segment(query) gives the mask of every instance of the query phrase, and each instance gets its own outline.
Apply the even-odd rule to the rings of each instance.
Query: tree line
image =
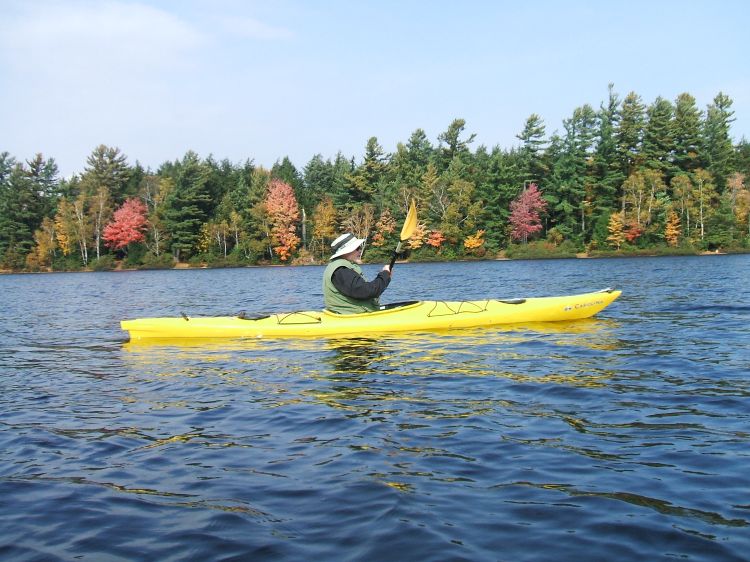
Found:
[[[187,152],[181,160],[163,163],[156,171],[131,163],[117,147],[97,146],[88,158],[82,173],[61,179],[54,159],[39,154],[25,162],[0,152],[0,267],[12,270],[111,269],[119,259],[133,267],[172,267],[175,261],[229,265],[268,263],[308,263],[327,259],[329,242],[345,230],[369,239],[367,257],[381,261],[395,245],[411,199],[416,200],[420,224],[409,243],[412,259],[449,259],[521,254],[531,246],[542,252],[600,252],[677,247],[690,252],[711,249],[740,249],[750,247],[750,191],[745,181],[750,171],[750,144],[744,139],[734,145],[730,132],[734,116],[731,99],[720,92],[703,111],[688,92],[672,101],[659,97],[648,105],[633,91],[622,99],[610,84],[608,98],[596,109],[586,103],[562,122],[562,131],[548,135],[543,119],[535,113],[527,118],[515,148],[474,146],[475,135],[467,132],[464,119],[455,119],[433,143],[420,128],[388,154],[374,136],[367,141],[362,158],[316,155],[300,170],[286,156],[268,170],[249,159],[239,164]]]

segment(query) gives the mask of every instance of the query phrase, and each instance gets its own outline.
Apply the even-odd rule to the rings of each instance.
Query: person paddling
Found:
[[[369,282],[365,279],[360,265],[365,239],[359,239],[349,232],[338,237],[331,245],[333,253],[323,275],[323,293],[326,308],[330,311],[341,314],[353,314],[374,311],[379,309],[378,297],[385,291],[391,280],[392,265],[385,265],[375,278]]]

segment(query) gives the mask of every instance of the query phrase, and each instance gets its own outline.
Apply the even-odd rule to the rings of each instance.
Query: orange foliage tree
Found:
[[[439,230],[434,230],[430,232],[425,243],[430,246],[436,250],[438,250],[446,239],[442,232]]]
[[[376,247],[381,247],[387,243],[387,237],[395,231],[396,227],[396,222],[391,212],[387,207],[382,212],[380,217],[375,226],[375,232],[372,237],[372,245]]]
[[[665,227],[665,238],[670,246],[675,247],[677,246],[681,232],[681,227],[680,218],[674,210],[670,210],[667,217],[667,221]]]
[[[635,222],[631,222],[627,227],[624,232],[625,239],[631,244],[635,242],[644,232],[643,227],[639,225]]]
[[[278,179],[273,179],[268,183],[265,205],[270,220],[272,245],[274,252],[278,255],[280,260],[285,261],[291,256],[298,247],[301,240],[297,235],[297,227],[300,217],[299,206],[293,190],[289,184]]]

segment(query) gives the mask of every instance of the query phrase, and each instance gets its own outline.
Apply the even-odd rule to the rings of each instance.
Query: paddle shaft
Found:
[[[397,257],[401,250],[401,241],[399,241],[395,251],[394,251],[391,259],[389,268],[392,271],[396,261]]]

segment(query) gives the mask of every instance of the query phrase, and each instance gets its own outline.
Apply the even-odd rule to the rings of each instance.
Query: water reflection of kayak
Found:
[[[502,300],[491,299],[475,301],[416,301],[386,305],[379,311],[342,316],[328,311],[304,311],[252,316],[243,315],[228,317],[187,317],[147,318],[121,321],[122,329],[128,331],[132,341],[155,338],[233,338],[343,336],[360,337],[378,333],[425,331],[494,326],[506,324],[567,321],[588,318],[598,313],[620,296],[620,290],[606,289],[601,291],[568,296]]]

